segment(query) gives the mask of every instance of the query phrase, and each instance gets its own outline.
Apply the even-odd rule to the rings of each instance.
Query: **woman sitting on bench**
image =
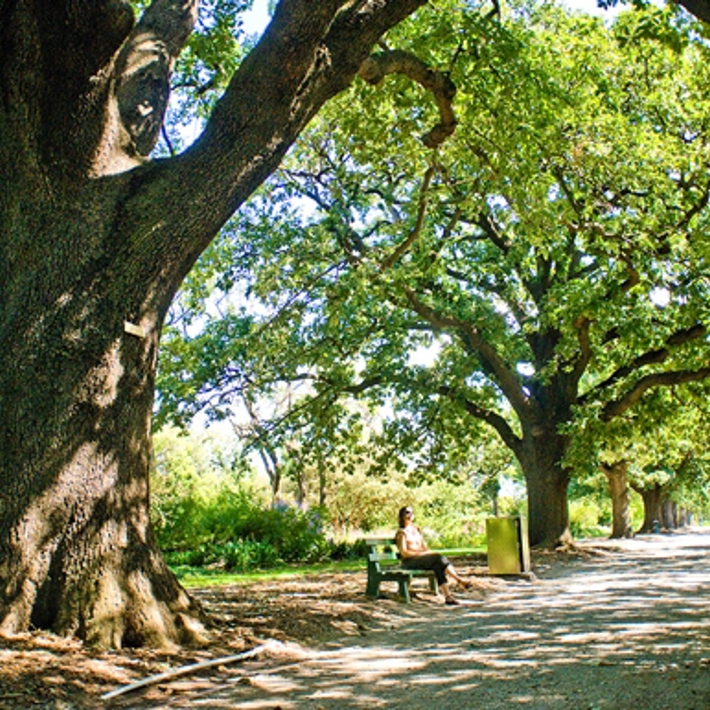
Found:
[[[465,588],[472,587],[471,582],[460,577],[449,560],[443,555],[429,551],[420,528],[413,524],[414,517],[412,508],[407,506],[400,509],[398,516],[399,526],[395,539],[403,568],[432,570],[435,574],[438,583],[447,605],[457,605],[461,603],[451,594],[448,579],[450,578]]]

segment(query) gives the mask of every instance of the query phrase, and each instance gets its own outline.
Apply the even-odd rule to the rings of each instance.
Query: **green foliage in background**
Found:
[[[626,456],[670,408],[659,407],[649,416],[633,411],[666,386],[675,394],[708,374],[708,194],[708,48],[676,13],[650,6],[621,14],[612,27],[545,2],[511,2],[498,17],[482,14],[466,2],[448,0],[417,13],[415,33],[409,24],[393,30],[387,41],[450,73],[456,87],[457,132],[435,152],[423,148],[420,138],[438,118],[434,103],[419,86],[396,76],[388,78],[386,92],[360,82],[321,113],[275,175],[233,221],[186,284],[183,316],[166,329],[160,372],[161,420],[185,421],[204,409],[214,418],[233,417],[243,405],[253,414],[266,399],[284,404],[257,418],[252,446],[279,450],[284,471],[317,471],[335,526],[365,529],[379,524],[383,515],[369,504],[368,472],[386,480],[391,508],[401,479],[410,487],[437,479],[463,482],[488,468],[498,472],[515,457],[528,487],[533,542],[553,542],[565,536],[568,522],[581,531],[592,524],[566,516],[569,479],[596,477],[600,461],[610,455],[611,430],[625,431]],[[361,476],[360,509],[338,510],[342,472]],[[229,302],[226,312],[195,336],[182,326],[196,323],[217,294]],[[663,438],[673,455],[656,450],[652,470],[673,469],[683,461],[682,443]],[[491,437],[496,435],[509,460],[476,467],[476,449],[492,450]]]
[[[362,553],[357,540],[366,533],[394,532],[397,524],[397,510],[404,505],[413,505],[431,543],[440,547],[466,547],[482,543],[486,517],[490,515],[490,504],[470,482],[457,485],[440,481],[411,486],[401,474],[385,481],[361,472],[334,474],[329,483],[327,507],[310,506],[303,509],[292,503],[270,501],[268,483],[259,480],[252,471],[234,465],[234,441],[207,432],[189,433],[172,428],[165,428],[154,436],[155,460],[152,477],[154,522],[160,545],[172,567],[202,567],[241,572],[269,568],[286,563],[310,563],[356,557]]]
[[[229,451],[203,436],[189,436],[174,429],[166,429],[155,436],[155,464],[152,478],[153,494],[153,516],[159,543],[172,565],[218,565],[229,570],[243,570],[272,566],[278,563],[297,561],[312,562],[328,557],[334,549],[325,534],[319,514],[314,510],[303,511],[288,506],[270,507],[266,488],[258,485],[250,472],[236,467]]]

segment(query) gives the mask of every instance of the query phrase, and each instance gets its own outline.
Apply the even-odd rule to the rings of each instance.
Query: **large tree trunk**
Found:
[[[644,520],[641,528],[638,532],[645,533],[651,533],[655,531],[655,528],[661,524],[662,518],[663,487],[659,483],[647,488],[633,487],[641,495],[644,507]]]
[[[523,453],[519,458],[525,478],[528,497],[528,518],[529,540],[531,545],[541,547],[552,547],[568,544],[571,540],[569,524],[568,488],[570,479],[569,471],[563,467],[562,463],[566,442],[565,438],[557,433],[553,426],[542,433],[542,429],[536,429],[534,435],[526,437],[523,443]]]
[[[39,278],[30,279],[34,297],[14,324],[15,337],[6,334],[0,351],[1,449],[3,453],[1,488],[0,543],[0,577],[3,583],[1,629],[12,633],[33,626],[80,637],[104,648],[195,640],[201,631],[192,619],[196,609],[165,564],[156,547],[149,521],[148,475],[150,456],[149,437],[156,336],[140,337],[124,332],[125,303],[115,297],[121,292],[119,274],[110,282],[68,267],[82,258],[68,249],[66,273],[71,279],[83,280],[88,288],[59,295]],[[56,219],[57,233],[45,228],[44,237],[55,244],[62,231],[73,232],[72,224]],[[60,301],[65,300],[48,313],[43,304]]]
[[[625,461],[621,461],[610,465],[604,465],[602,468],[607,478],[612,505],[612,529],[610,537],[614,539],[628,538],[633,535],[629,505],[629,493],[627,473],[629,464]]]
[[[167,309],[183,277],[226,220],[276,166],[301,129],[327,99],[347,86],[381,34],[415,10],[425,0],[388,0],[376,3],[281,1],[270,29],[233,78],[201,139],[187,153],[167,161],[146,161],[158,135],[166,104],[171,68],[195,21],[197,0],[155,0],[134,28],[130,3],[113,0],[77,3],[66,0],[19,0],[0,4],[0,332],[0,632],[17,633],[36,627],[73,635],[102,646],[165,645],[201,637],[197,609],[165,565],[155,543],[149,521],[150,422],[158,338]]]
[[[152,58],[134,56],[136,32],[159,29],[155,12],[135,32],[123,6],[98,3],[75,12],[61,3],[17,3],[1,7],[0,21],[14,43],[3,45],[2,80],[6,95],[1,107],[0,182],[0,563],[0,630],[10,634],[36,627],[82,638],[99,646],[165,645],[202,636],[194,605],[162,560],[150,528],[148,480],[153,379],[160,325],[186,262],[163,252],[159,240],[153,251],[142,230],[164,211],[152,212],[149,205],[127,210],[132,178],[99,178],[92,175],[135,167],[140,161],[134,140],[150,151],[157,127],[140,134],[135,125],[122,134],[116,127],[123,117],[133,120],[128,100],[117,99],[130,83],[117,81],[112,88],[106,74],[88,77],[92,69],[110,64],[157,69]],[[194,21],[194,3],[164,3],[176,49],[183,43]],[[95,23],[96,41],[80,48],[73,44],[86,28],[81,23]],[[35,48],[54,57],[53,63],[31,63]],[[166,51],[161,66],[167,77],[173,57]],[[141,96],[144,107],[162,99],[154,94]]]

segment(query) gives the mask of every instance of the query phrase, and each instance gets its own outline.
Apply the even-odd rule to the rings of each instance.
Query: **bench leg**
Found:
[[[409,587],[410,581],[409,579],[402,579],[398,581],[399,591],[400,596],[403,597],[405,603],[410,603],[411,599]]]
[[[368,577],[366,593],[367,596],[375,598],[379,597],[379,592],[380,582],[379,578],[374,577]]]
[[[430,591],[434,592],[433,593],[438,595],[439,591],[439,586],[436,578],[432,576],[430,577],[429,578],[429,585]]]

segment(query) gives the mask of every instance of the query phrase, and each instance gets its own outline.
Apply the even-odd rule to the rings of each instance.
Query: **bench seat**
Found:
[[[394,537],[370,537],[364,539],[368,552],[368,574],[366,594],[371,597],[378,598],[381,582],[396,582],[398,586],[398,591],[405,603],[409,603],[411,599],[410,587],[413,579],[424,578],[428,580],[430,590],[438,595],[438,585],[434,571],[428,570],[406,569],[401,567]]]

